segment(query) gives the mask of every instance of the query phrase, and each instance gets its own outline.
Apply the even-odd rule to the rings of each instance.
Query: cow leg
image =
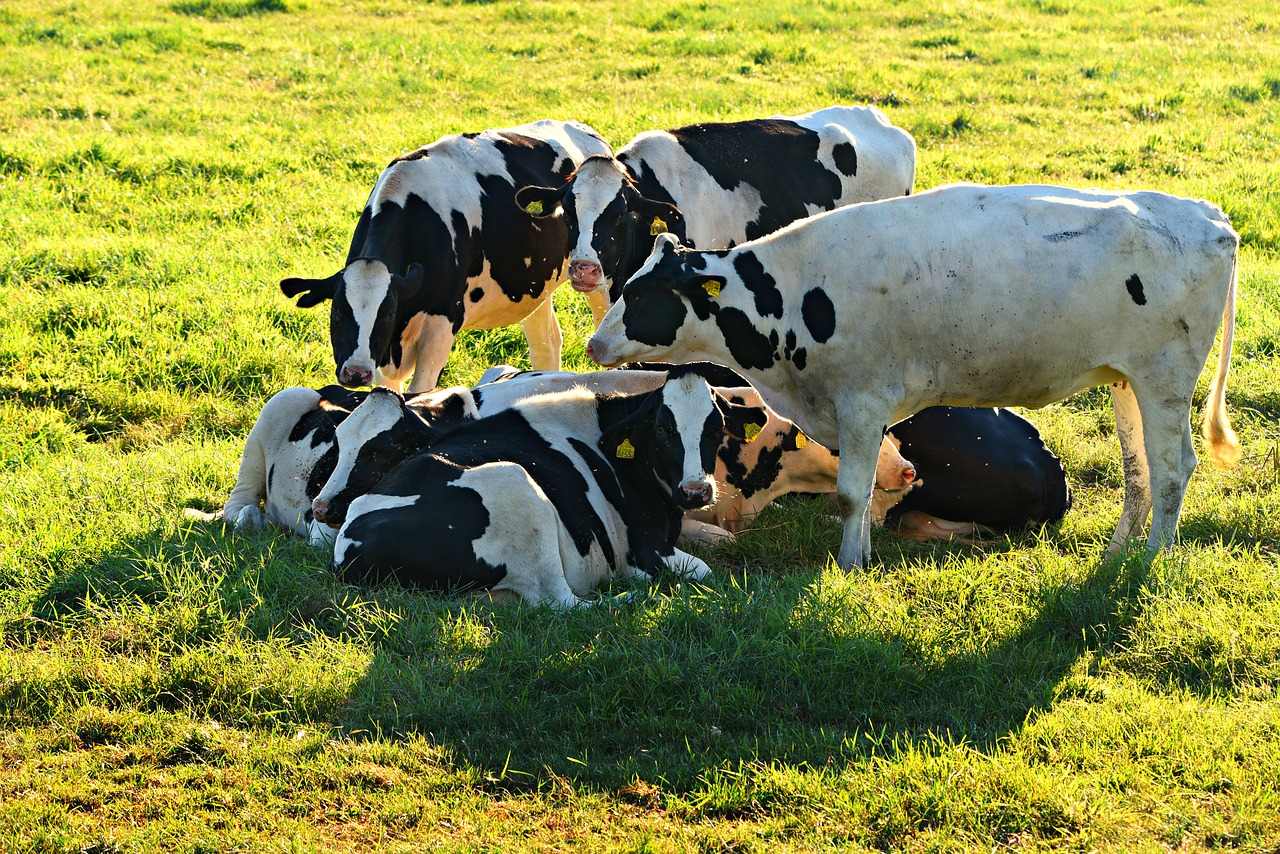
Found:
[[[414,364],[414,370],[408,391],[414,393],[432,390],[437,384],[452,348],[456,335],[452,323],[446,316],[425,314],[415,337],[410,341],[402,340],[402,364]]]
[[[867,413],[882,411],[878,406],[866,406],[867,401],[861,400],[842,407],[839,413],[838,431],[840,454],[840,462],[837,473],[837,501],[843,520],[843,537],[837,561],[841,569],[850,570],[855,567],[865,567],[871,558],[870,522],[870,500],[874,484],[875,470],[883,433],[881,425],[889,420],[876,418],[868,424]]]
[[[710,575],[710,567],[702,560],[679,549],[675,549],[672,555],[662,557],[662,561],[667,568],[681,577],[699,580]]]
[[[571,587],[566,576],[566,563],[582,560],[571,537],[550,500],[524,469],[513,463],[490,463],[473,472],[468,484],[472,489],[478,483],[482,484],[485,505],[490,515],[490,524],[484,535],[472,543],[476,556],[491,566],[506,566],[507,574],[491,589],[512,591],[534,605],[547,604],[559,609],[571,608],[582,602]]]
[[[1151,509],[1151,488],[1147,453],[1144,439],[1143,420],[1134,390],[1129,382],[1117,382],[1110,386],[1113,408],[1122,456],[1125,479],[1124,503],[1118,524],[1107,549],[1108,553],[1115,553],[1123,547],[1127,539],[1144,524]]]
[[[520,322],[529,345],[531,367],[535,370],[560,370],[561,360],[562,334],[553,309],[552,299],[548,296],[543,302]]]
[[[597,288],[586,295],[587,301],[592,313],[595,328],[598,328],[603,317],[610,307],[610,303],[608,289],[603,285]]]
[[[704,545],[714,545],[735,540],[735,535],[728,530],[715,524],[685,517],[682,521],[680,539]]]
[[[1139,389],[1139,403],[1142,413],[1143,436],[1150,479],[1150,490],[1153,509],[1147,544],[1149,549],[1156,550],[1173,544],[1177,537],[1177,527],[1188,483],[1197,465],[1190,421],[1190,393],[1183,397],[1171,393],[1167,385],[1161,383],[1159,393],[1147,393],[1145,388]]]

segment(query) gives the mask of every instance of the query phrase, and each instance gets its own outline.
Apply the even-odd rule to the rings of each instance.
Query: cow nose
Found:
[[[575,259],[569,265],[570,282],[574,289],[584,292],[588,292],[598,287],[601,281],[602,271],[601,265],[593,260]]]
[[[321,499],[315,499],[312,504],[312,513],[315,520],[326,523],[329,511],[329,506],[328,502]]]
[[[690,506],[703,506],[710,503],[713,495],[713,485],[705,479],[699,481],[691,481],[681,484],[681,492]]]
[[[346,387],[359,387],[372,385],[373,373],[370,369],[350,367],[344,367],[339,374],[339,380],[341,384]]]
[[[912,468],[903,468],[901,475],[902,480],[906,484],[910,484],[916,479],[916,471]]]

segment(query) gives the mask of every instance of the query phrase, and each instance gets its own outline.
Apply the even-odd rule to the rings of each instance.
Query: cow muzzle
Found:
[[[714,482],[709,478],[705,477],[699,480],[687,480],[681,483],[676,493],[676,503],[684,509],[692,509],[706,506],[714,502],[715,496],[715,489]]]
[[[575,259],[570,262],[569,269],[570,283],[574,290],[583,293],[590,293],[602,284],[603,276],[601,264],[589,260]]]
[[[619,363],[620,360],[612,357],[609,353],[609,348],[593,336],[588,341],[586,347],[586,353],[589,359],[604,367],[611,367]]]
[[[348,388],[355,388],[374,385],[374,371],[371,367],[344,365],[338,373],[338,380],[341,385]]]
[[[326,500],[318,498],[312,502],[312,514],[315,520],[333,527],[340,526],[345,520],[345,515],[340,508],[332,505]]]

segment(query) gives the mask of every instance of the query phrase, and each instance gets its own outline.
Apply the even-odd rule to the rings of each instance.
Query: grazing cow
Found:
[[[849,206],[795,223],[767,237],[721,252],[690,251],[665,234],[588,343],[588,354],[604,366],[641,358],[719,361],[748,376],[767,402],[816,439],[841,451],[837,491],[845,518],[839,565],[864,565],[870,555],[868,504],[878,446],[888,426],[930,405],[1040,407],[1101,383],[1110,387],[1126,474],[1125,501],[1110,548],[1117,549],[1152,515],[1147,545],[1155,549],[1173,541],[1188,479],[1197,464],[1188,417],[1195,384],[1222,324],[1223,342],[1202,425],[1213,457],[1226,465],[1241,452],[1226,415],[1225,394],[1234,324],[1238,236],[1217,206],[1152,192],[1122,193],[1043,186],[951,185],[906,197]]]
[[[877,108],[837,106],[798,116],[705,124],[641,133],[613,156],[594,156],[584,161],[567,183],[553,187],[526,186],[517,193],[517,202],[535,218],[563,218],[569,229],[571,286],[587,294],[603,285],[615,301],[623,283],[642,265],[658,233],[673,232],[689,247],[720,250],[769,233],[800,218],[843,205],[911,193],[915,172],[915,142],[908,133],[892,125]]]
[[[675,548],[683,511],[715,501],[714,462],[723,431],[761,414],[746,412],[714,393],[700,376],[673,370],[668,381],[653,393],[597,395],[582,389],[530,398],[456,430],[394,468],[373,490],[353,501],[335,542],[334,565],[348,582],[396,579],[402,583],[431,588],[476,587],[513,592],[532,602],[572,607],[601,581],[613,575],[654,574],[664,566],[699,579],[710,571],[704,562]],[[399,408],[395,394],[375,389],[364,406]]]
[[[1061,462],[1047,447],[1032,422],[1007,409],[931,406],[890,427],[889,437],[897,442],[903,455],[910,457],[922,482],[888,513],[886,525],[909,537],[918,539],[941,538],[971,541],[975,535],[1041,526],[1061,519],[1071,506],[1071,494]]]
[[[220,514],[190,514],[210,522],[219,515],[238,529],[276,525],[309,538],[314,544],[331,543],[336,530],[313,519],[312,500],[329,478],[338,459],[335,431],[368,394],[328,385],[318,391],[299,387],[286,388],[272,396],[264,405],[247,438],[235,484]],[[414,412],[426,443],[465,421],[478,417],[468,389],[453,388],[422,395],[414,400]]]
[[[332,300],[330,330],[338,381],[348,388],[380,383],[398,389],[411,373],[410,392],[430,389],[436,384],[460,329],[488,329],[521,321],[529,343],[531,363],[538,368],[559,368],[561,335],[549,297],[564,277],[567,233],[560,219],[532,220],[514,206],[515,189],[529,183],[561,182],[588,156],[610,154],[610,148],[595,131],[579,123],[544,120],[512,128],[449,136],[393,161],[381,174],[360,216],[343,270],[325,279],[284,278],[281,290],[304,308]]]

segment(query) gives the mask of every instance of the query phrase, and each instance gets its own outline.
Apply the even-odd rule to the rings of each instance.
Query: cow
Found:
[[[654,575],[666,568],[697,579],[710,573],[706,562],[675,548],[683,511],[715,501],[714,461],[723,432],[759,416],[718,396],[700,376],[675,369],[656,391],[633,394],[595,394],[582,388],[525,399],[508,409],[463,426],[393,468],[372,491],[353,500],[334,546],[334,566],[346,582],[363,583],[394,579],[407,585],[436,589],[477,587],[516,593],[529,603],[568,607],[578,604],[598,583],[612,576]],[[364,406],[398,408],[394,392],[375,388]]]
[[[537,220],[563,219],[569,231],[571,285],[576,291],[591,294],[603,287],[615,301],[623,283],[642,265],[658,233],[673,232],[689,247],[721,250],[769,233],[800,218],[846,204],[909,194],[914,184],[916,149],[911,134],[892,125],[876,107],[833,106],[807,114],[724,123],[702,123],[665,131],[647,131],[634,138],[614,155],[587,157],[567,182],[556,186],[526,186],[517,193],[517,202]]]
[[[1071,506],[1072,494],[1060,459],[1048,448],[1032,422],[1007,408],[929,407],[890,427],[886,440],[892,440],[916,468],[918,487],[909,493],[882,518],[887,527],[913,539],[941,538],[972,542],[978,537],[1041,526],[1060,520]]]
[[[800,221],[768,236],[719,253],[685,249],[673,235],[663,235],[588,343],[588,355],[604,366],[641,358],[719,361],[747,376],[769,404],[815,439],[842,453],[836,488],[844,520],[839,566],[864,566],[870,557],[868,505],[878,447],[888,426],[931,405],[1041,407],[1101,383],[1110,387],[1125,470],[1125,501],[1108,550],[1117,551],[1151,515],[1146,545],[1155,550],[1173,542],[1188,480],[1197,463],[1188,417],[1194,389],[1221,323],[1224,337],[1202,424],[1212,458],[1222,466],[1234,463],[1241,451],[1225,410],[1236,292],[1238,236],[1221,210],[1207,202],[1150,192],[1115,192],[1054,187],[958,184],[894,199],[852,205]]]
[[[742,425],[742,439],[727,432],[717,453],[715,476],[720,487],[714,505],[687,513],[681,535],[686,540],[710,545],[735,537],[770,501],[790,492],[835,493],[837,457],[768,407],[742,377],[720,366],[695,362],[681,369],[695,372],[735,404],[763,413],[761,421]],[[312,493],[314,518],[328,525],[341,525],[351,501],[370,490],[393,466],[415,452],[426,449],[435,432],[421,427],[416,398],[408,398],[397,406],[359,407],[338,432],[338,459],[330,468],[330,479]],[[479,416],[492,415],[532,396],[581,388],[597,394],[635,394],[655,390],[664,383],[673,365],[650,363],[615,370],[586,373],[522,371],[510,366],[492,366],[470,392]],[[877,471],[877,504],[881,521],[886,510],[904,496],[915,478],[915,471],[886,439]]]
[[[346,390],[339,386],[327,386],[318,390],[294,386],[277,392],[264,405],[248,435],[240,462],[236,483],[219,514],[202,514],[188,510],[187,516],[207,521],[221,518],[238,530],[275,525],[308,538],[314,545],[330,544],[337,530],[314,519],[311,502],[329,478],[338,460],[336,429],[364,399],[368,392]],[[422,395],[414,400],[414,412],[425,445],[464,421],[479,417],[468,389],[456,387]]]
[[[533,220],[514,206],[515,190],[530,183],[562,182],[588,156],[610,154],[609,146],[593,129],[576,122],[545,120],[510,128],[447,136],[391,162],[381,173],[360,215],[343,270],[325,279],[285,278],[280,289],[303,309],[331,300],[330,334],[338,382],[347,388],[381,384],[400,390],[411,373],[410,392],[434,388],[460,329],[487,329],[521,322],[529,343],[531,364],[537,368],[560,368],[561,338],[550,294],[564,278],[567,232],[560,219]],[[603,295],[593,298],[603,307]]]

